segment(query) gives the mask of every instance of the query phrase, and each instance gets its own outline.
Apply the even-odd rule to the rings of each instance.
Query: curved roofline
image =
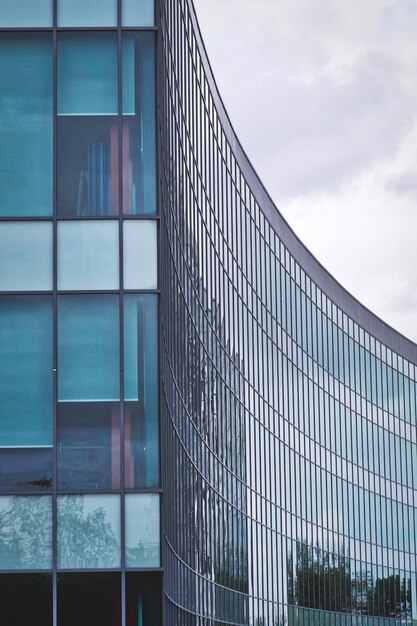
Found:
[[[332,301],[359,325],[381,342],[400,355],[417,365],[417,344],[406,337],[385,322],[365,306],[354,296],[343,287],[337,280],[317,259],[308,249],[299,238],[282,215],[269,194],[242,146],[234,129],[218,88],[212,69],[201,32],[193,0],[187,0],[199,49],[205,69],[214,103],[222,126],[231,147],[244,176],[260,208],[271,225],[289,251],[308,275],[323,291]]]

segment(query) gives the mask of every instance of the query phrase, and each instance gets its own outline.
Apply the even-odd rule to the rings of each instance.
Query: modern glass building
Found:
[[[416,539],[417,535],[417,346],[391,329],[348,294],[302,245],[273,204],[240,145],[223,106],[207,58],[191,0],[60,0],[0,0],[0,626],[223,626],[397,626],[417,623]]]

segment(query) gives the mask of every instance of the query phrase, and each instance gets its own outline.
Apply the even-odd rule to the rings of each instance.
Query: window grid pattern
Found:
[[[162,416],[164,432],[164,507],[166,623],[170,624],[247,624],[259,626],[286,624],[368,624],[415,623],[417,616],[416,574],[417,500],[417,347],[387,327],[342,290],[300,244],[276,211],[239,145],[223,107],[210,71],[191,0],[161,0],[159,62],[160,94],[160,178],[161,194]]]
[[[158,349],[159,288],[158,284],[159,222],[155,200],[149,210],[135,212],[126,206],[127,185],[118,184],[117,210],[110,216],[60,215],[57,204],[59,181],[56,155],[59,147],[57,104],[57,61],[59,37],[65,29],[57,28],[57,0],[53,0],[54,25],[47,28],[0,28],[2,37],[4,32],[30,38],[33,31],[43,31],[50,44],[53,93],[53,138],[54,148],[52,210],[41,217],[36,214],[0,216],[0,226],[20,225],[24,228],[50,226],[53,233],[52,241],[42,258],[42,268],[46,267],[54,279],[44,280],[39,288],[27,279],[22,286],[2,289],[0,299],[13,309],[27,307],[28,327],[34,326],[32,341],[36,346],[46,342],[44,329],[33,314],[33,306],[47,308],[48,319],[50,364],[47,372],[51,379],[39,392],[50,393],[45,403],[51,408],[49,445],[37,445],[40,454],[48,455],[48,475],[39,476],[40,461],[30,458],[29,475],[37,480],[28,481],[28,460],[22,462],[24,480],[14,477],[7,482],[9,470],[19,468],[14,451],[33,446],[7,445],[11,460],[0,447],[0,571],[5,590],[21,581],[35,588],[42,575],[51,587],[45,600],[46,624],[65,624],[65,616],[58,613],[65,577],[91,581],[99,594],[104,592],[106,575],[115,581],[110,595],[119,593],[116,612],[102,616],[103,622],[118,626],[141,623],[157,623],[160,619],[160,590],[161,586],[159,508],[161,493],[159,462]],[[88,421],[94,417],[83,398],[59,401],[60,368],[59,319],[63,301],[98,302],[96,313],[101,320],[100,302],[111,303],[115,323],[111,340],[118,348],[115,362],[117,395],[111,399],[99,397],[95,409],[99,419],[106,419],[111,425],[112,452],[110,480],[103,486],[89,479],[82,464],[77,477],[77,464],[84,461],[70,459],[69,464],[62,461],[65,444],[61,438],[65,419],[71,427],[65,431],[68,456],[76,444],[81,450],[80,439],[75,443],[74,417]],[[91,217],[107,227],[117,225],[112,270],[118,274],[111,288],[100,285],[94,277],[86,289],[76,281],[70,287],[58,285],[59,225],[92,224]],[[117,0],[118,27],[80,29],[85,34],[109,31],[114,38],[118,70],[116,126],[118,156],[116,178],[123,181],[127,155],[123,150],[122,75],[122,43],[128,32],[130,37],[145,30],[139,26],[124,28],[121,24],[122,0]],[[147,242],[152,254],[146,259],[152,279],[133,276],[128,288],[124,289],[124,269],[132,260],[128,254],[123,257],[123,230],[140,223],[152,230]],[[137,498],[143,498],[147,508],[141,537],[131,519],[128,546],[126,540],[126,498],[137,516],[140,507]],[[152,416],[152,441],[148,442],[137,425],[148,402]],[[134,399],[124,399],[125,371],[129,366],[139,387]],[[146,36],[154,56],[155,28],[149,23]],[[125,308],[130,304],[130,327],[135,323],[134,332],[125,328]],[[100,423],[90,422],[92,437],[100,435]],[[128,341],[132,355],[126,364],[124,346]],[[8,591],[3,592],[0,603],[8,606]],[[152,77],[151,114],[156,95]],[[144,544],[144,534],[150,530],[151,545]],[[142,337],[143,364],[140,360],[139,331]],[[43,608],[34,601],[33,616]],[[145,446],[149,445],[151,459],[145,458]],[[71,463],[71,487],[66,483]],[[22,283],[22,269],[14,267]],[[138,449],[142,450],[142,459],[137,464]],[[147,381],[146,366],[153,372]],[[23,618],[16,611],[16,625]],[[41,265],[34,259],[34,272]],[[151,477],[147,483],[144,477],[148,473]],[[135,342],[136,353],[129,342]],[[127,592],[127,600],[119,601]],[[4,373],[0,366],[0,380]],[[145,382],[137,382],[141,375]],[[128,564],[125,551],[129,551]]]

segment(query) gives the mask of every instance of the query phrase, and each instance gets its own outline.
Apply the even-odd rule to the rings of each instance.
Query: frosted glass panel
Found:
[[[53,395],[52,380],[52,298],[48,296],[1,296],[0,301],[0,447],[52,446],[52,399]]]
[[[0,9],[0,27],[51,27],[53,19],[52,4],[52,0],[1,0]]]
[[[2,222],[0,226],[0,291],[22,291],[27,290],[34,291],[53,290],[53,267],[52,263],[53,233],[51,222]]]
[[[130,494],[126,496],[126,567],[139,568],[160,567],[160,517],[159,494]]]
[[[143,27],[147,26],[151,27],[154,26],[154,0],[122,0],[122,26],[136,26]]]
[[[123,249],[124,271],[124,289],[157,289],[157,221],[137,220],[124,221],[123,229],[124,237]]]
[[[119,226],[117,221],[77,221],[59,222],[58,227],[58,290],[95,290],[118,289],[119,285]]]
[[[1,496],[0,501],[0,528],[0,570],[39,570],[52,568],[52,498],[48,496]]]
[[[63,569],[81,569],[114,568],[120,567],[120,497],[115,495],[70,495],[58,497],[58,568]]]
[[[119,304],[117,296],[94,295],[90,296],[60,296],[58,302],[58,400],[65,401],[119,400],[120,395],[119,377],[120,373],[119,356]]]
[[[58,115],[116,115],[118,108],[117,83],[117,42],[115,33],[60,33],[58,40]]]
[[[1,120],[0,143],[0,216],[47,216],[52,214],[53,190],[52,184],[53,164],[53,139],[52,34],[30,34],[2,33],[0,41],[0,104]]]
[[[117,0],[58,0],[58,26],[66,27],[108,26],[117,26]]]

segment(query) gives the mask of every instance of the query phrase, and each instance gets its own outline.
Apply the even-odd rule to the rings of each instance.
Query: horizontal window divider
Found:
[[[0,575],[11,574],[15,575],[16,574],[51,574],[52,576],[53,570],[52,566],[50,569],[18,569],[4,570],[0,570]]]
[[[47,290],[49,291],[0,291],[0,295],[3,296],[51,296],[53,295],[53,291]]]
[[[49,222],[53,223],[54,219],[53,214],[48,216],[14,216],[16,217],[10,216],[0,216],[0,222],[36,222]]]

